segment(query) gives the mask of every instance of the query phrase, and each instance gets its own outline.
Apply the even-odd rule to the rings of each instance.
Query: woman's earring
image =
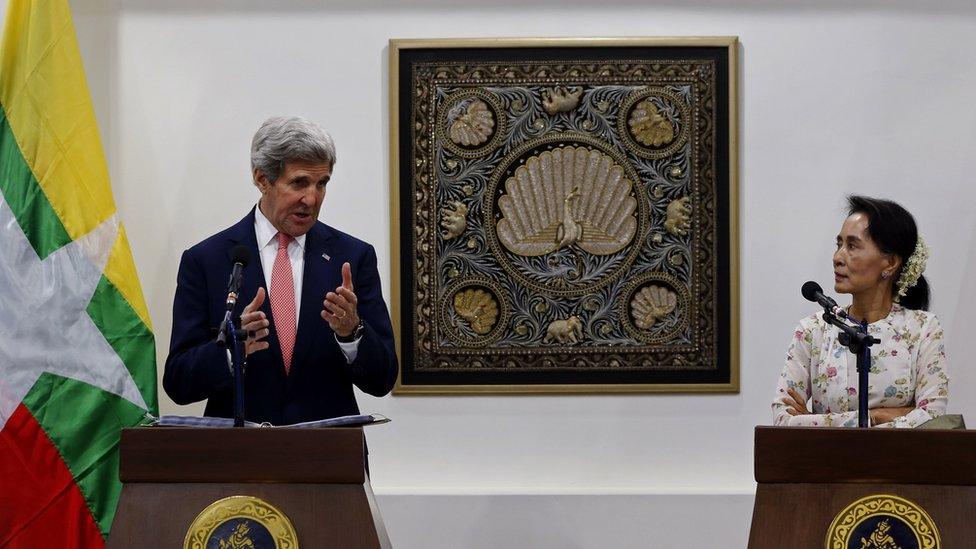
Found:
[[[887,279],[889,275],[890,274],[886,271],[883,271],[882,273],[882,277],[883,279]]]

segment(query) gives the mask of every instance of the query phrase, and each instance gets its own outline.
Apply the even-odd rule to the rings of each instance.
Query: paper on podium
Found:
[[[248,421],[243,422],[245,427],[292,428],[323,428],[336,427],[363,426],[387,423],[390,419],[380,414],[364,414],[344,416],[285,425],[274,425],[267,422],[259,423]],[[169,427],[233,427],[234,418],[186,416],[173,415],[163,415],[152,426]]]

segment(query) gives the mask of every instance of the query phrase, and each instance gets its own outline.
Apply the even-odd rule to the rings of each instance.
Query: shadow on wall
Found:
[[[972,244],[976,242],[976,223],[970,229],[970,236],[963,241],[971,244],[963,249],[969,254],[965,262],[958,262],[963,266],[961,276],[962,282],[955,309],[955,316],[951,319],[941,318],[947,333],[950,385],[949,413],[973,413],[965,407],[971,402],[968,398],[963,402],[953,396],[964,392],[971,393],[962,388],[972,388],[976,383],[976,375],[971,368],[966,367],[962,356],[956,357],[952,350],[957,349],[968,350],[968,344],[964,343],[972,332],[972,327],[976,325],[976,307],[971,306],[976,302],[976,285],[967,282],[976,278],[976,251]],[[938,288],[934,288],[932,293],[933,309],[938,313],[940,300],[952,300],[952,297],[938,292]],[[976,422],[976,418],[969,417],[970,423]]]
[[[482,495],[378,495],[378,502],[394,547],[417,548],[463,547],[467,549],[493,549],[497,547],[581,549],[668,547],[746,547],[754,498],[752,494],[648,494]],[[703,517],[711,517],[706,528],[701,526]],[[722,533],[716,545],[716,532]],[[430,523],[437,523],[437,528],[430,528]]]
[[[490,539],[492,547],[558,547],[568,549],[582,549],[586,546],[579,541],[579,525],[565,524],[566,520],[571,516],[559,503],[558,499],[531,497],[516,498],[501,496],[503,497],[482,498],[477,520],[471,522],[459,540],[467,547],[487,546],[486,541]],[[495,525],[490,536],[486,536],[484,525]],[[512,513],[513,507],[521,511]]]

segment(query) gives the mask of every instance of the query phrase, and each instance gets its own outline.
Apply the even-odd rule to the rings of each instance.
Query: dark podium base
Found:
[[[910,500],[924,508],[938,526],[943,549],[959,547],[976,547],[976,532],[971,523],[976,507],[976,487],[946,486],[927,486],[892,484],[786,484],[762,486],[758,489],[748,549],[781,549],[785,547],[800,549],[824,549],[828,530],[836,515],[853,501],[874,494],[896,495]]]
[[[748,549],[822,549],[826,546],[827,534],[836,516],[851,504],[869,496],[885,495],[910,500],[928,514],[938,531],[942,549],[976,547],[976,529],[971,522],[976,511],[976,431],[757,427],[755,435],[755,476],[758,483]]]
[[[141,428],[125,430],[122,435],[120,473],[124,485],[108,545],[109,549],[137,547],[172,549],[182,547],[192,523],[199,513],[216,501],[229,496],[253,496],[270,503],[284,514],[294,527],[300,547],[387,548],[391,546],[363,469],[363,441],[361,428],[322,429],[250,429]]]

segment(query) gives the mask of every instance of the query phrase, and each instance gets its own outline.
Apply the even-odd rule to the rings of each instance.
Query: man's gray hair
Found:
[[[252,172],[257,169],[264,173],[270,183],[274,183],[281,174],[286,163],[292,161],[301,161],[319,163],[326,163],[333,167],[336,160],[335,146],[331,136],[315,123],[300,117],[273,117],[264,121],[253,137],[251,148],[251,166]]]

